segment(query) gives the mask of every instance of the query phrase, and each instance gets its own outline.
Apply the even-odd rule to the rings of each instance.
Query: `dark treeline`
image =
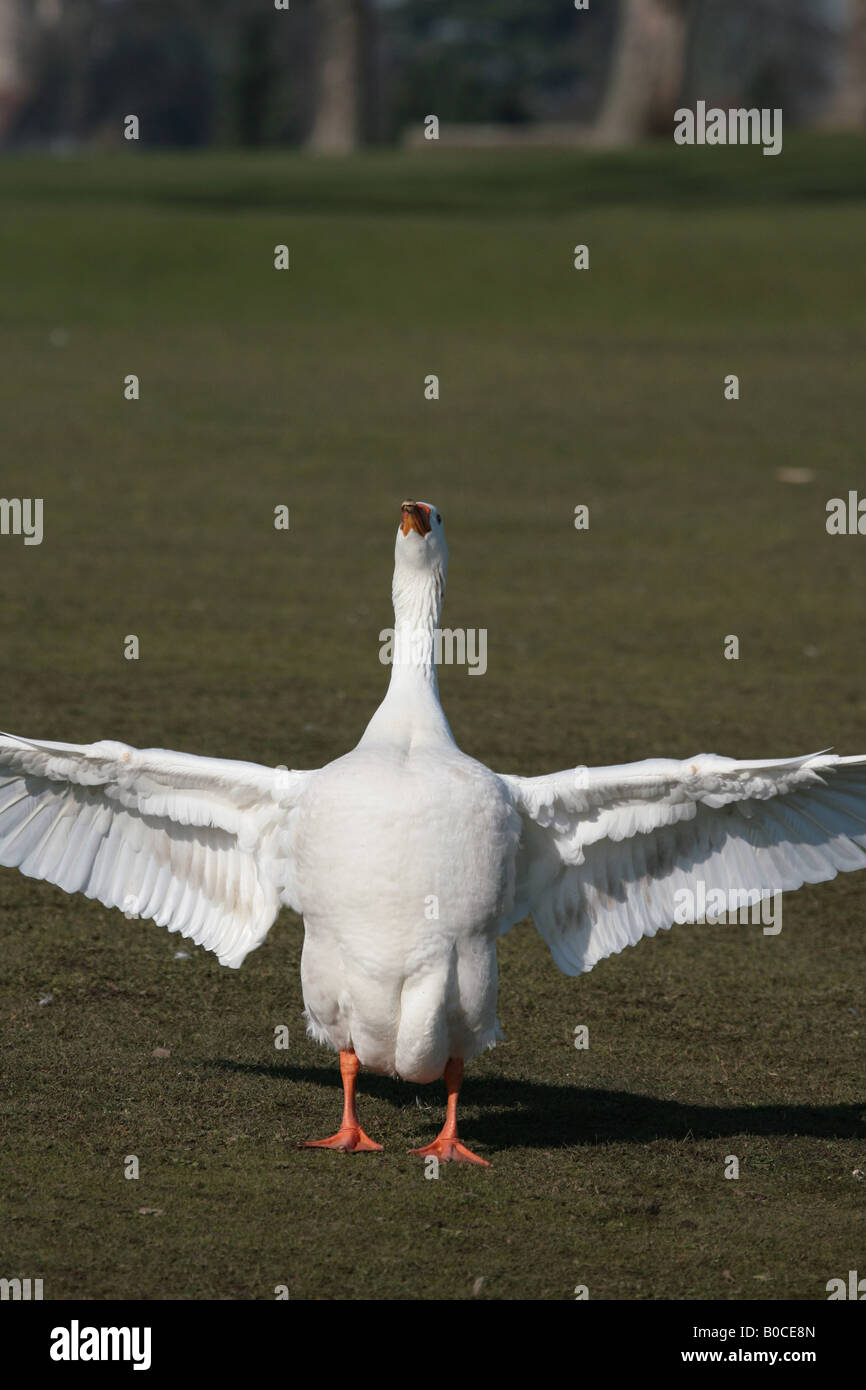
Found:
[[[857,126],[864,121],[864,55],[866,0],[592,0],[580,11],[571,0],[414,0],[288,0],[214,0],[0,0],[0,139],[10,146],[57,148],[118,143],[124,114],[135,113],[143,120],[147,145],[307,145],[331,152],[398,140],[430,112],[449,125],[488,124],[502,131],[560,123],[615,144],[668,128],[676,101],[701,95],[712,101],[784,105],[787,120]]]

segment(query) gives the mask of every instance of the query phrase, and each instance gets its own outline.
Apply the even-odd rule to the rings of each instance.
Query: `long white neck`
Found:
[[[427,569],[402,566],[397,562],[392,589],[395,620],[390,683],[385,698],[366,729],[359,746],[383,743],[405,749],[427,743],[455,742],[439,700],[437,675],[434,657],[434,636],[439,624],[445,586],[445,571],[438,566]]]

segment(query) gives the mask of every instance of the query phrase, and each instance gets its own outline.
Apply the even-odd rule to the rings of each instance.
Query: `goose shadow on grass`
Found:
[[[485,1143],[498,1150],[513,1148],[552,1148],[613,1143],[645,1143],[657,1140],[710,1139],[737,1135],[866,1139],[866,1100],[830,1105],[776,1104],[712,1106],[668,1100],[640,1094],[497,1077],[467,1078],[461,1090],[461,1134],[465,1140]],[[315,1083],[333,1090],[335,1118],[341,1107],[340,1075],[336,1067],[265,1063],[248,1063],[216,1058],[205,1065],[236,1073],[251,1074],[282,1082]],[[360,1105],[366,1095],[403,1109],[418,1095],[433,1107],[440,1106],[444,1115],[444,1088],[440,1082],[425,1087],[364,1072],[358,1094]]]

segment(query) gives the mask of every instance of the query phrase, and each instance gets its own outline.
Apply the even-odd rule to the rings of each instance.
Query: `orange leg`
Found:
[[[344,1049],[340,1054],[340,1067],[344,1090],[344,1108],[340,1129],[331,1137],[317,1141],[308,1141],[301,1143],[299,1147],[317,1147],[334,1149],[346,1152],[358,1152],[381,1151],[383,1147],[370,1139],[360,1127],[355,1104],[355,1082],[361,1066],[354,1051]]]
[[[463,1060],[451,1058],[445,1067],[444,1076],[447,1092],[447,1104],[446,1121],[438,1137],[429,1145],[409,1151],[423,1157],[434,1155],[441,1161],[461,1161],[483,1166],[490,1166],[489,1162],[473,1153],[461,1143],[457,1135],[457,1101],[463,1077],[464,1065]]]

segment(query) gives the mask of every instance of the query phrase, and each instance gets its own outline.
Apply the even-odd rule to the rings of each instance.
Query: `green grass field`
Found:
[[[386,687],[377,634],[389,624],[393,536],[402,497],[431,498],[443,512],[452,552],[446,624],[488,629],[488,674],[442,669],[442,698],[460,746],[496,769],[526,773],[707,750],[741,757],[866,750],[863,630],[864,537],[826,535],[825,502],[862,484],[866,165],[857,140],[786,140],[785,151],[649,149],[634,155],[385,153],[345,164],[274,155],[7,160],[0,170],[0,323],[3,496],[44,498],[43,545],[0,535],[1,728],[80,743],[102,738],[300,767],[318,767],[354,745]],[[360,1116],[383,1156],[298,1152],[295,1141],[333,1131],[341,1104],[336,1059],[304,1038],[299,972],[302,924],[287,912],[238,974],[176,937],[7,870],[0,871],[3,1045],[0,1276],[43,1277],[46,1298],[267,1299],[284,1283],[294,1299],[567,1299],[584,1283],[593,1299],[824,1298],[826,1281],[862,1264],[866,1158],[866,874],[790,895],[778,938],[751,926],[679,927],[572,980],[559,975],[529,923],[502,940],[500,1018],[509,1041],[471,1066],[463,1093],[464,1138],[495,1165],[487,1171],[445,1165],[437,1182],[404,1150],[434,1137],[443,1116],[443,1090],[364,1076]],[[814,480],[798,487],[776,480],[778,468],[809,468]],[[590,272],[571,268],[575,243],[590,245]],[[273,270],[275,244],[290,246],[291,270]],[[123,399],[126,374],[140,375],[141,400]],[[740,401],[723,400],[726,374],[739,374]],[[424,401],[426,374],[440,375],[441,399]],[[278,503],[292,508],[288,533],[271,524]],[[723,659],[725,635],[740,636],[740,661]],[[589,1051],[572,1046],[575,1025],[590,1026]],[[573,529],[577,504],[590,506],[590,530]],[[140,637],[140,661],[122,657],[129,633]],[[140,1158],[140,1180],[123,1178],[128,1154]],[[276,1025],[288,1025],[289,1050],[274,1050]],[[723,1178],[729,1154],[740,1157],[739,1181]]]

